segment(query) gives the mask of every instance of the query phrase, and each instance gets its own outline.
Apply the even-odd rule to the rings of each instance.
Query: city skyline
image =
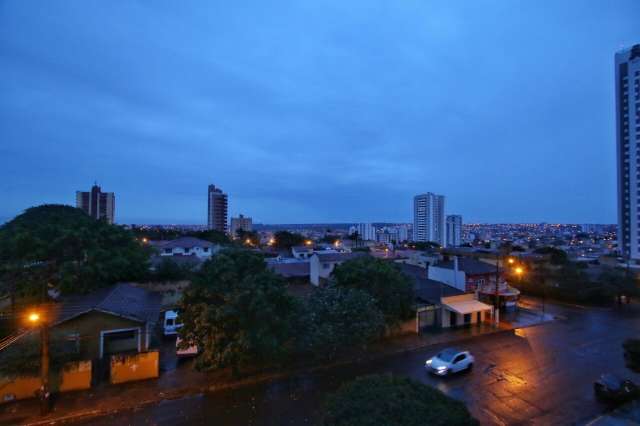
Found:
[[[411,197],[427,190],[448,196],[448,208],[473,222],[496,223],[507,222],[615,223],[616,219],[615,101],[613,55],[640,42],[640,2],[620,0],[614,8],[604,4],[569,1],[540,8],[531,4],[395,4],[392,8],[378,2],[293,6],[256,4],[252,11],[262,19],[258,23],[240,6],[199,3],[189,11],[166,3],[148,7],[140,4],[68,3],[41,5],[36,14],[25,2],[5,2],[0,13],[0,109],[3,146],[0,150],[0,218],[10,219],[28,207],[45,203],[73,204],[72,192],[85,182],[97,180],[118,194],[118,223],[201,223],[206,215],[201,189],[213,180],[233,198],[228,215],[247,214],[258,223],[287,223],[411,221]],[[142,34],[136,23],[145,22]]]

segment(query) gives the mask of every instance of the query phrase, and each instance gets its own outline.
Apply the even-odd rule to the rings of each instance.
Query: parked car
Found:
[[[179,337],[177,337],[176,342],[176,354],[178,358],[196,356],[198,353],[198,348],[196,345],[192,345],[188,347],[185,349],[181,349],[180,346],[182,339]]]
[[[594,384],[594,390],[597,398],[605,402],[620,403],[631,400],[640,396],[640,390],[636,384],[629,380],[624,380],[612,374],[602,374],[599,379]]]
[[[439,376],[444,376],[462,371],[470,371],[473,367],[475,359],[468,351],[464,351],[453,348],[446,348],[435,356],[427,360],[424,367],[430,372]]]
[[[165,312],[164,319],[163,327],[164,335],[167,336],[172,335],[176,335],[178,330],[183,324],[179,322],[178,315],[177,311],[170,310]]]

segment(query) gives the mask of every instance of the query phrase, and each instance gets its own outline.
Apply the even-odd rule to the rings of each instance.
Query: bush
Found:
[[[463,403],[447,396],[438,390],[407,378],[396,377],[389,375],[373,375],[359,378],[342,386],[339,390],[329,397],[325,404],[325,413],[321,425],[328,426],[374,426],[387,425],[418,426],[428,425],[432,426],[447,425],[478,425],[477,421],[471,416]]]

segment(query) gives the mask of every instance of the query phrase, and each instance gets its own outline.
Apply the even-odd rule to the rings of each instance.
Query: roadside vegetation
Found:
[[[588,265],[569,261],[564,251],[551,247],[536,249],[536,253],[548,255],[548,260],[533,263],[528,266],[526,273],[523,277],[512,276],[508,282],[525,294],[572,303],[601,306],[615,304],[622,304],[624,299],[628,303],[631,299],[640,295],[640,289],[635,274],[625,269],[598,265],[597,274],[590,273]]]
[[[325,412],[321,424],[325,426],[372,426],[387,425],[420,426],[424,425],[439,426],[457,425],[459,426],[480,424],[470,414],[463,403],[447,396],[437,389],[407,378],[388,375],[369,375],[344,384],[325,401]]]
[[[413,301],[410,282],[398,269],[377,259],[363,258],[346,262],[337,268],[328,287],[315,289],[307,300],[300,299],[288,293],[286,281],[267,268],[262,255],[248,250],[230,249],[221,252],[209,261],[196,273],[179,306],[183,326],[179,332],[185,347],[195,343],[201,351],[195,366],[200,369],[229,368],[236,377],[242,370],[282,363],[297,355],[304,355],[303,359],[330,360],[344,350],[363,347],[381,337],[385,331],[411,316]]]

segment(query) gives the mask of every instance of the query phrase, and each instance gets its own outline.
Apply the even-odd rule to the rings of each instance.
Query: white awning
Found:
[[[459,301],[447,303],[444,304],[444,307],[450,310],[464,315],[465,314],[482,311],[492,310],[492,306],[475,300],[467,300],[463,301]]]

